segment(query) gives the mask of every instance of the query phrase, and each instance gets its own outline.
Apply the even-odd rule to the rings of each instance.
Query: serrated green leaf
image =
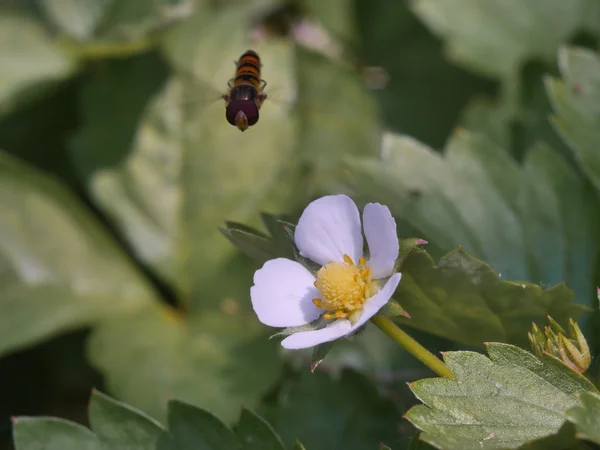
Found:
[[[411,408],[406,415],[409,421],[422,430],[422,439],[438,448],[467,450],[471,449],[516,448],[531,441],[558,433],[565,421],[564,412],[577,403],[577,393],[596,391],[594,386],[584,377],[554,358],[545,356],[541,361],[526,351],[506,344],[492,343],[488,345],[489,358],[474,352],[449,352],[444,354],[444,361],[459,379],[453,380],[440,378],[421,380],[411,384],[411,389],[424,404]],[[553,449],[559,441],[549,440],[547,449]]]
[[[78,424],[66,420],[55,418],[47,418],[19,417],[14,421],[13,430],[13,436],[16,450],[105,450],[104,444],[88,429]]]
[[[280,435],[287,446],[291,447],[297,439],[301,440],[309,450],[328,450],[333,449],[360,450],[377,447],[382,443],[391,443],[397,440],[397,424],[400,419],[396,410],[392,403],[382,399],[374,386],[362,374],[349,370],[344,370],[339,380],[335,380],[325,373],[316,370],[314,374],[305,369],[299,381],[287,383],[281,392],[279,406],[270,408],[265,412],[265,416]]]
[[[546,80],[547,91],[556,114],[552,121],[559,133],[564,139],[573,152],[575,158],[596,188],[600,190],[600,157],[597,151],[600,141],[600,134],[597,128],[597,123],[600,117],[599,101],[600,97],[600,59],[597,54],[589,50],[581,48],[562,48],[559,53],[559,66],[562,79],[550,78]]]
[[[194,450],[198,449],[209,450],[231,450],[240,448],[231,430],[213,414],[205,410],[177,400],[170,400],[168,408],[169,439],[162,438],[157,448],[161,450],[173,449],[184,450]]]
[[[240,419],[240,421],[236,428],[236,434],[242,450],[286,450],[279,437],[268,423],[261,417],[257,414],[243,407]]]
[[[113,399],[106,395],[94,390],[91,399],[88,409],[90,425],[94,432],[104,444],[114,448],[126,448],[130,450],[153,450],[159,438],[165,429],[161,424],[128,405]]]
[[[499,3],[494,0],[445,2],[445,0],[414,0],[412,4],[415,12],[434,32],[446,40],[447,49],[452,58],[468,67],[487,75],[505,77],[515,74],[523,62],[531,58],[554,58],[556,48],[570,38],[581,22],[586,5],[584,0],[575,0],[568,2],[560,0],[532,0],[525,2],[512,0]]]
[[[573,407],[566,411],[566,415],[571,422],[575,424],[578,437],[588,440],[600,445],[600,395],[595,392],[584,392],[579,395],[579,402]]]
[[[18,106],[21,102],[28,101],[41,94],[50,87],[72,74],[76,70],[75,62],[68,55],[64,53],[49,40],[42,27],[31,18],[22,14],[12,13],[8,10],[3,10],[0,16],[0,65],[3,69],[0,75],[0,114],[3,114]]]
[[[281,363],[276,354],[277,343],[269,340],[263,329],[253,315],[245,314],[232,298],[232,306],[226,313],[204,313],[200,316],[186,316],[166,308],[152,308],[129,317],[105,322],[95,329],[88,344],[88,354],[91,361],[105,376],[108,388],[125,401],[161,420],[165,417],[165,400],[169,398],[184,399],[209,410],[226,420],[232,420],[237,417],[240,404],[254,406],[261,395],[271,387],[279,375]]]
[[[473,257],[460,248],[443,256],[437,264],[423,250],[415,249],[404,261],[400,269],[403,275],[401,282],[394,296],[412,318],[397,317],[395,321],[438,335],[481,348],[484,342],[495,340],[516,344],[522,347],[528,347],[527,333],[532,322],[544,323],[549,314],[565,326],[569,317],[576,318],[584,311],[584,307],[574,302],[572,292],[562,284],[545,290],[534,284],[502,281],[491,266]]]
[[[325,191],[332,192],[340,187],[331,181],[335,175],[341,173],[341,163],[344,156],[351,155],[375,155],[380,142],[380,128],[374,100],[365,88],[359,75],[351,69],[299,46],[297,50],[298,96],[297,110],[299,121],[299,139],[298,146],[303,163],[307,165],[309,172],[307,181],[319,192]],[[307,191],[305,200],[309,200],[313,192]]]
[[[139,310],[157,299],[154,292],[108,234],[64,186],[7,155],[0,152],[0,209],[5,212],[0,216],[0,295],[3,313],[0,329],[0,353],[21,348],[64,331],[95,323],[100,320]]]
[[[222,233],[242,252],[254,260],[261,264],[270,259],[281,257],[291,259],[295,259],[295,248],[293,240],[286,230],[289,225],[284,222],[277,220],[275,216],[262,213],[261,217],[271,235],[270,237],[257,230],[240,223],[230,222],[226,222],[225,226],[221,228]]]

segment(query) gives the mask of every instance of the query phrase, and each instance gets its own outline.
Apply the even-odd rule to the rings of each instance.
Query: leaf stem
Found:
[[[402,347],[422,362],[441,377],[456,379],[455,375],[452,372],[442,361],[402,330],[388,318],[383,316],[372,317],[371,321],[385,333],[395,341]]]

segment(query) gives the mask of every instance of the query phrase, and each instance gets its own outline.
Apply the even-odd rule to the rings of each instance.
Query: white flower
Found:
[[[252,305],[260,321],[272,327],[292,327],[305,325],[323,316],[329,323],[322,329],[296,332],[282,340],[283,347],[290,349],[308,348],[351,334],[368,321],[389,301],[401,279],[401,273],[392,274],[399,251],[399,244],[396,232],[396,224],[388,208],[379,204],[366,204],[363,213],[363,227],[369,248],[369,262],[363,257],[363,240],[359,212],[354,202],[344,194],[323,197],[310,203],[300,218],[295,231],[295,242],[300,254],[322,266],[315,276],[298,262],[283,258],[269,260],[254,274],[254,285],[251,289]],[[377,280],[391,277],[383,286]]]

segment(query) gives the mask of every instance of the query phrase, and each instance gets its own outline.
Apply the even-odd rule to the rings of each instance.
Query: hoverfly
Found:
[[[259,56],[254,50],[247,50],[239,59],[236,63],[236,68],[235,77],[228,82],[229,92],[222,96],[226,103],[226,119],[230,124],[235,126],[243,132],[249,127],[257,123],[259,118],[259,111],[262,104],[267,96],[263,91],[267,83],[265,80],[261,79],[261,65]]]

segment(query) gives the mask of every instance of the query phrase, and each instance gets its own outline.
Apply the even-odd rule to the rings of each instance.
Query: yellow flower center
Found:
[[[346,318],[354,323],[360,316],[365,301],[377,291],[377,284],[372,280],[370,270],[366,265],[365,257],[360,258],[359,264],[355,264],[348,255],[344,255],[344,262],[332,262],[322,267],[317,273],[317,279],[314,284],[321,297],[312,301],[317,307],[327,310],[323,317],[330,319]]]

